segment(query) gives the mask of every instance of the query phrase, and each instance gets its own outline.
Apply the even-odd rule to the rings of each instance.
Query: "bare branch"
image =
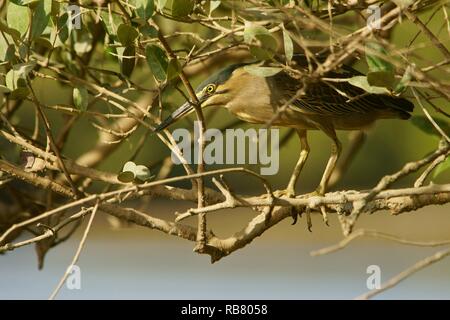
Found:
[[[435,263],[440,261],[450,255],[450,249],[445,249],[438,252],[424,259],[419,261],[415,264],[407,269],[403,271],[385,283],[381,285],[381,289],[375,289],[371,291],[354,299],[362,300],[366,300],[371,298],[395,286],[402,281],[411,276],[415,273]]]
[[[63,276],[55,289],[51,295],[50,294],[49,300],[53,300],[56,296],[69,275],[70,275],[74,266],[77,262],[84,246],[88,235],[91,228],[92,223],[97,211],[99,205],[98,201],[94,206],[84,233],[78,247],[76,252],[71,262]]]

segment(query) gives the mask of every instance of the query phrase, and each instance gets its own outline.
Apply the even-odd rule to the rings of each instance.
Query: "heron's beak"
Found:
[[[175,122],[179,119],[190,113],[194,110],[194,107],[189,101],[185,103],[171,114],[171,115],[161,122],[161,124],[153,131],[158,132],[166,128]]]

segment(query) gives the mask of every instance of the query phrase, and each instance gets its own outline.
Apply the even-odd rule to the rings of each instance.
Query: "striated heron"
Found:
[[[252,63],[241,63],[229,66],[210,77],[196,88],[196,93],[202,108],[211,107],[224,107],[237,117],[246,122],[264,124],[294,128],[300,139],[301,148],[300,155],[290,179],[287,188],[279,194],[291,197],[295,195],[295,186],[301,171],[307,159],[310,149],[307,139],[307,130],[322,130],[332,141],[331,154],[320,182],[314,194],[323,195],[326,191],[328,182],[341,152],[341,144],[337,137],[335,130],[360,130],[372,124],[375,120],[393,118],[408,119],[415,106],[409,101],[399,97],[380,94],[370,94],[359,88],[344,81],[329,82],[324,80],[307,83],[303,94],[297,99],[293,99],[298,91],[303,88],[304,83],[284,70],[272,76],[266,77],[260,77],[248,72],[245,67]],[[194,108],[190,102],[186,102],[161,123],[155,130],[162,130],[174,122],[192,112]],[[352,68],[344,65],[340,70],[327,73],[325,78],[347,78],[362,74]],[[307,67],[305,59],[296,59],[298,69]],[[280,112],[282,106],[287,107]]]

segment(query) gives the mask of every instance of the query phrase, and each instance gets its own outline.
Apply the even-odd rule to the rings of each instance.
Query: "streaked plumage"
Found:
[[[258,77],[246,71],[244,67],[248,63],[242,63],[230,66],[215,74],[206,80],[197,88],[196,92],[202,107],[221,106],[226,108],[239,118],[247,122],[266,124],[272,121],[273,125],[295,128],[300,138],[301,146],[301,153],[286,190],[287,195],[292,196],[297,179],[309,153],[309,147],[306,134],[307,130],[321,130],[333,140],[332,153],[317,191],[318,194],[324,194],[328,181],[335,166],[341,150],[341,145],[334,130],[355,130],[364,128],[376,120],[389,118],[408,119],[414,107],[412,103],[400,97],[367,93],[363,90],[347,82],[339,81],[338,82],[321,80],[308,83],[304,95],[294,101],[283,113],[279,113],[279,108],[292,98],[303,85],[302,81],[283,71],[269,77]],[[178,119],[193,111],[193,107],[189,103],[185,103],[163,122],[156,130],[162,130]],[[340,70],[331,72],[325,75],[326,78],[348,78],[362,74],[348,66],[343,66]],[[301,56],[295,56],[298,70],[307,70],[306,60]]]

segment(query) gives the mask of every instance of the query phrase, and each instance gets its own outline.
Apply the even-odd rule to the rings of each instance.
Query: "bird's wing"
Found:
[[[357,113],[369,113],[380,107],[373,98],[371,98],[362,90],[347,83],[342,82],[330,83],[331,84],[320,82],[312,84],[308,84],[305,94],[298,99],[290,106],[293,110],[305,113],[324,115],[345,115]]]
[[[308,84],[304,95],[295,100],[289,107],[295,111],[310,114],[326,116],[348,116],[354,114],[366,114],[375,112],[392,111],[398,111],[400,116],[406,116],[405,114],[412,111],[413,105],[407,100],[400,98],[386,95],[370,94],[359,88],[354,86],[347,82],[335,82],[322,80],[317,82]],[[279,73],[275,82],[283,94],[283,100],[288,101],[301,88],[301,84],[286,74]],[[345,69],[339,72],[331,72],[327,74],[327,78],[348,78],[354,75],[351,70]]]

